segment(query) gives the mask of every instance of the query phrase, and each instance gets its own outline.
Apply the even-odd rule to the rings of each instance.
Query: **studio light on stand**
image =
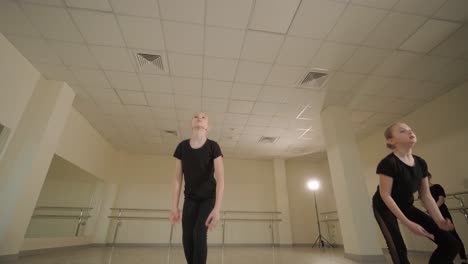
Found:
[[[314,243],[312,247],[314,247],[318,244],[319,248],[323,248],[326,246],[333,247],[333,245],[327,240],[322,236],[321,232],[320,221],[319,217],[317,204],[316,191],[320,189],[320,182],[316,180],[309,180],[307,183],[307,188],[313,192],[314,196],[315,209],[317,222],[318,230],[319,234]]]

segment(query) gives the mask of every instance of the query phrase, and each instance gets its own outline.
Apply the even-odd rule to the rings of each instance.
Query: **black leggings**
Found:
[[[455,229],[449,232],[457,239],[460,244],[460,248],[459,253],[460,258],[466,260],[466,254],[463,242],[462,241]],[[453,220],[451,215],[450,214],[446,215],[443,216],[449,218],[452,222],[453,224]]]
[[[425,230],[434,235],[434,242],[437,246],[436,250],[432,253],[429,263],[432,264],[451,264],[459,251],[460,245],[456,238],[449,232],[441,230],[436,224],[431,217],[413,206],[408,209],[402,211],[405,216],[410,220],[422,226]],[[388,208],[377,208],[374,204],[374,214],[377,221],[386,241],[393,263],[398,264],[405,264],[410,263],[407,254],[407,249],[403,240],[398,224],[397,219]]]
[[[215,199],[200,200],[202,201],[185,198],[183,209],[182,221],[184,253],[188,264],[206,264],[207,256],[207,228],[205,223],[215,204]]]

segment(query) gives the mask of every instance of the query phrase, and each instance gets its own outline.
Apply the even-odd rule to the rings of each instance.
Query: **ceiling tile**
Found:
[[[230,102],[226,99],[218,98],[205,98],[205,96],[202,100],[202,111],[213,112],[225,113],[228,107],[228,102]]]
[[[55,65],[38,64],[33,66],[44,75],[47,79],[52,80],[56,80],[63,81],[70,85],[77,84],[79,83],[75,76],[74,75],[68,68],[68,67],[60,65]]]
[[[449,58],[430,56],[425,56],[413,64],[404,72],[400,76],[404,78],[407,78],[421,80],[426,80],[432,76],[440,74],[440,72],[448,63],[453,60]]]
[[[242,53],[241,58],[255,61],[266,62],[273,62],[280,48],[284,38],[282,35],[260,32],[252,31],[248,31],[246,37],[244,44]]]
[[[396,11],[412,13],[422,15],[428,16],[434,14],[435,11],[439,9],[446,0],[401,0],[392,8]]]
[[[131,61],[130,55],[128,50],[123,48],[110,47],[100,46],[94,46],[90,45],[89,48],[101,67],[105,70],[113,70],[120,71],[135,72],[134,67]]]
[[[103,45],[116,46],[121,47],[125,45],[124,41],[121,35],[120,30],[114,15],[106,13],[89,11],[77,10],[70,10],[71,14],[79,29],[88,43],[92,44]]]
[[[286,87],[269,86],[265,86],[262,90],[257,99],[257,101],[262,102],[282,103],[286,103],[289,95],[293,89]]]
[[[343,72],[337,72],[337,73],[333,75],[327,84],[327,88],[331,91],[349,92],[353,90],[358,83],[366,76],[362,74],[347,73]]]
[[[196,96],[201,96],[202,94],[202,79],[186,78],[174,77],[172,80],[173,90],[175,94],[189,95]]]
[[[289,33],[291,35],[301,36],[322,39],[326,37],[333,27],[346,6],[346,4],[336,2],[321,0],[307,0],[302,2],[292,23]]]
[[[115,13],[118,14],[145,17],[159,17],[159,11],[158,7],[157,0],[135,0],[131,1],[125,0],[109,0],[112,6]]]
[[[287,86],[296,86],[301,78],[306,72],[305,68],[301,67],[292,66],[274,65],[268,78],[266,83],[270,85]]]
[[[0,1],[0,31],[4,34],[10,34],[41,37],[41,35],[37,29],[32,24],[23,12],[18,5],[17,1],[8,1]]]
[[[426,21],[426,17],[405,14],[392,12],[386,16],[384,20],[377,26],[376,30],[371,33],[364,43],[369,46],[383,48],[396,49],[412,34]]]
[[[206,27],[205,51],[205,55],[210,56],[228,58],[239,58],[242,46],[242,42],[244,38],[244,30],[210,27]]]
[[[125,16],[118,16],[118,21],[120,26],[122,30],[122,33],[128,47],[155,50],[164,50],[164,45],[162,32],[160,20],[156,19]]]
[[[66,5],[70,7],[96,10],[105,11],[112,11],[112,9],[107,0],[65,0]]]
[[[307,66],[320,47],[321,42],[317,40],[306,39],[294,37],[287,37],[284,43],[276,60],[276,63],[281,64],[287,65],[302,66]]]
[[[348,6],[341,17],[336,25],[333,29],[328,36],[328,40],[354,44],[360,44],[366,37],[386,15],[387,11],[380,9],[369,8],[360,6]]]
[[[65,42],[53,41],[47,41],[50,45],[59,55],[65,65],[82,67],[95,69],[100,68],[96,60],[90,52],[87,46],[83,44]]]
[[[255,102],[247,101],[231,100],[229,104],[229,112],[231,113],[235,113],[246,114],[250,113],[253,107],[254,103]]]
[[[191,109],[196,111],[200,111],[201,109],[201,97],[190,96],[182,95],[176,95],[175,98],[176,109]]]
[[[260,63],[240,60],[239,63],[235,80],[239,82],[251,83],[256,84],[263,84],[266,79],[270,71],[271,65],[272,64]]]
[[[146,74],[140,74],[139,76],[144,89],[146,92],[163,93],[171,93],[173,92],[172,88],[171,79],[169,76],[158,75]]]
[[[203,35],[204,33],[203,26],[199,25],[175,22],[164,21],[163,24],[165,40],[166,40],[167,50],[170,51],[199,55],[203,55]]]
[[[122,101],[123,104],[128,105],[148,105],[147,100],[146,102],[145,94],[142,92],[131,91],[121,90],[117,90],[117,92]]]
[[[234,83],[232,90],[231,97],[231,99],[244,100],[248,100],[252,101],[256,100],[262,88],[262,85],[249,84],[239,83]]]
[[[243,134],[250,135],[259,135],[259,136],[264,134],[267,129],[267,127],[261,126],[246,126],[243,131]]]
[[[42,38],[23,37],[10,35],[6,35],[7,39],[20,51],[22,55],[26,58],[33,64],[46,64],[55,65],[62,64],[61,60],[57,55]]]
[[[422,52],[423,53],[428,52],[454,32],[460,27],[460,24],[441,20],[430,19],[414,34],[401,45],[400,49],[403,50],[418,52]]]
[[[364,79],[360,81],[357,85],[358,87],[355,89],[359,95],[376,95],[381,93],[381,91],[385,89],[387,84],[392,80],[391,78],[375,76],[369,76]]]
[[[321,47],[310,63],[310,67],[315,68],[319,68],[323,69],[334,70],[339,68],[352,56],[356,49],[356,46],[347,45],[334,43],[330,42],[325,42]]]
[[[233,81],[235,72],[237,65],[237,60],[224,59],[220,58],[205,57],[204,64],[204,77],[208,79],[219,80],[229,81]]]
[[[366,121],[370,117],[375,114],[374,112],[362,111],[352,111],[351,118],[352,122],[356,123],[360,123]]]
[[[298,7],[300,3],[300,0],[281,1],[282,0],[256,0],[254,9],[252,17],[250,23],[250,29],[272,32],[281,33],[286,33],[290,25]]]
[[[464,25],[464,26],[448,38],[448,39],[432,50],[431,54],[436,55],[454,57],[454,58],[459,57],[468,52],[468,25]]]
[[[177,117],[176,112],[174,108],[168,109],[169,108],[155,107],[151,107],[151,110],[153,114],[156,119],[170,119],[174,120],[178,118]]]
[[[281,110],[282,104],[272,103],[256,102],[252,111],[252,114],[259,115],[269,115],[271,116],[276,114]]]
[[[151,107],[170,108],[174,108],[175,106],[174,99],[174,95],[170,94],[164,94],[150,93],[146,93],[146,97],[148,101],[148,103]]]
[[[243,29],[247,27],[250,12],[252,7],[252,0],[240,0],[236,1],[228,0],[207,0],[206,4],[207,8],[206,21],[207,25],[211,25]]]
[[[264,116],[250,115],[248,120],[247,125],[256,126],[268,126],[272,121],[272,117],[270,116]]]
[[[203,85],[203,97],[224,98],[229,98],[231,91],[232,83],[230,82],[211,80],[204,80]]]
[[[379,8],[388,9],[392,8],[399,0],[350,0],[353,2],[351,3],[358,4],[373,7]]]
[[[34,24],[41,32],[45,38],[67,41],[76,42],[83,42],[81,35],[73,23],[73,22],[66,10],[62,8],[56,7],[50,7],[34,5],[25,4],[23,7],[26,13],[31,19]]]
[[[111,103],[120,104],[121,102],[114,89],[91,88],[84,87],[86,88],[84,88],[93,99],[96,103]]]
[[[391,50],[378,49],[372,48],[362,47],[357,50],[349,60],[345,63],[341,69],[348,72],[365,73],[370,73],[375,67],[379,65],[391,54]]]
[[[229,132],[238,134],[239,133],[243,130],[242,126],[243,126],[247,123],[249,116],[248,114],[243,114],[227,113],[225,116],[224,124],[225,123],[223,130],[227,130],[223,132]],[[230,125],[225,125],[228,124]]]
[[[22,0],[22,2],[29,3],[40,4],[44,5],[57,6],[61,7],[65,6],[63,1],[61,0]]]
[[[202,24],[204,23],[205,9],[205,0],[159,0],[159,5],[161,12],[161,14],[164,19],[195,23]]]
[[[402,73],[411,65],[418,61],[422,56],[422,55],[414,53],[403,51],[394,51],[391,55],[386,58],[373,72],[373,74],[387,76],[391,76],[393,77],[398,76]]]
[[[103,71],[97,70],[91,70],[79,68],[72,67],[71,69],[74,74],[82,86],[86,87],[97,88],[102,89],[111,87]]]
[[[177,76],[183,77],[202,78],[202,57],[200,56],[182,54],[174,53],[169,53],[169,62],[172,75]]]
[[[136,74],[134,73],[122,72],[110,71],[106,71],[106,76],[107,76],[112,88],[118,89],[121,90],[127,90],[142,91],[142,88],[138,78]]]
[[[463,22],[467,22],[468,20],[468,2],[464,0],[449,0],[435,13],[435,17],[441,18],[442,19],[453,20]]]

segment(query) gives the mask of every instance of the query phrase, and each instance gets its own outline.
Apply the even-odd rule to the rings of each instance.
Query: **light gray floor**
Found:
[[[221,248],[217,247],[209,248],[209,253],[208,264],[215,264],[304,264],[313,264],[311,263],[324,264],[333,263],[344,264],[359,263],[343,258],[343,248],[333,249],[314,249],[307,247],[290,247],[276,248],[274,255],[271,248],[265,247],[227,247],[224,251],[224,259],[222,259]],[[23,256],[16,262],[19,264],[163,264],[167,263],[168,247],[117,247],[113,250],[108,247],[91,247],[89,248],[82,248],[63,250],[59,252],[52,252],[31,256]],[[183,252],[181,247],[176,247],[172,249],[171,260],[171,264],[181,264],[185,263]],[[428,263],[428,254],[410,254],[411,263],[416,264]],[[391,263],[390,259],[386,255],[387,263]]]

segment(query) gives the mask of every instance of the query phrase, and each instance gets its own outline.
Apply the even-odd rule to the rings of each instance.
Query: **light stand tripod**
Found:
[[[322,236],[321,232],[319,215],[318,214],[317,202],[316,195],[315,191],[313,191],[314,195],[315,209],[316,213],[316,217],[317,221],[318,229],[319,234],[314,243],[312,246],[313,248],[317,245],[320,247],[318,248],[323,248],[326,246],[333,248],[333,245],[327,240]]]

